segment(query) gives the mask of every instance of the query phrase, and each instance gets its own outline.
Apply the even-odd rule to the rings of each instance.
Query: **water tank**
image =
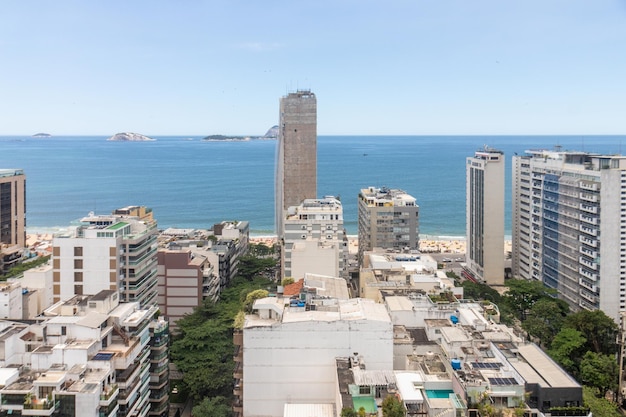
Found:
[[[457,324],[459,321],[458,317],[454,315],[453,314],[450,318],[450,319],[453,324]]]
[[[461,361],[458,359],[452,359],[451,361],[451,365],[453,370],[460,370],[461,368]]]

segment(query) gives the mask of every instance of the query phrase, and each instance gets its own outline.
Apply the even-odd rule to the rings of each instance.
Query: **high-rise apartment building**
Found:
[[[359,262],[362,262],[364,251],[370,251],[374,248],[419,250],[419,208],[414,197],[399,189],[377,188],[371,186],[360,191],[358,198],[358,218]]]
[[[477,279],[490,285],[504,285],[504,185],[505,163],[503,152],[485,147],[485,149],[475,152],[474,156],[466,158],[466,232],[467,244],[465,273],[473,279]]]
[[[66,300],[76,295],[91,295],[103,290],[118,290],[121,302],[139,302],[142,307],[157,304],[157,225],[149,209],[134,206],[118,210],[110,215],[96,215],[92,213],[66,232],[55,235],[53,241],[53,289],[55,302]]]
[[[300,205],[289,208],[284,220],[284,248],[281,252],[284,277],[291,277],[297,280],[303,278],[308,273],[347,278],[348,274],[348,242],[343,223],[343,210],[341,202],[334,197],[327,196],[321,199],[305,199]]]
[[[512,266],[513,274],[518,278],[539,280],[549,287],[557,290],[559,297],[567,302],[573,310],[601,310],[618,322],[622,311],[626,311],[626,157],[557,150],[552,151],[544,150],[526,151],[526,156],[513,156],[513,211],[513,243]]]
[[[24,248],[26,240],[26,197],[25,192],[26,177],[23,170],[19,169],[0,169],[0,244],[11,246],[17,245]]]
[[[303,200],[317,197],[317,184],[316,180],[317,164],[316,160],[317,152],[317,104],[315,95],[309,90],[299,90],[281,98],[280,103],[280,118],[276,168],[275,201],[275,218],[277,234],[281,239],[283,232],[283,226],[284,214],[287,208],[299,205]]]
[[[23,170],[19,169],[0,169],[0,274],[4,273],[19,263],[23,255],[23,249],[26,243],[26,221],[25,176]]]

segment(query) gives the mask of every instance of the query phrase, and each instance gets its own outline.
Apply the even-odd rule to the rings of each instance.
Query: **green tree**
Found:
[[[554,338],[549,351],[549,355],[562,366],[562,367],[575,376],[578,374],[578,363],[582,354],[582,349],[587,341],[582,333],[572,328],[563,328]]]
[[[573,328],[584,334],[587,340],[586,350],[609,355],[617,353],[616,339],[618,332],[618,326],[613,320],[600,310],[589,311],[584,310],[579,312],[572,314],[565,319],[565,326]]]
[[[357,413],[358,415],[358,417],[366,417],[367,414],[365,409],[364,407],[360,407]]]
[[[343,408],[342,408],[340,416],[343,417],[358,417],[358,415],[356,411],[353,408],[345,407]]]
[[[478,300],[488,300],[496,304],[500,304],[501,297],[499,293],[488,285],[465,280],[461,285],[464,290],[464,298]]]
[[[251,281],[238,277],[222,292],[218,303],[207,301],[195,309],[193,313],[185,316],[177,322],[179,334],[174,337],[170,350],[171,358],[184,375],[181,385],[181,389],[196,401],[201,401],[205,398],[223,397],[228,400],[232,399],[234,366],[233,357],[234,348],[233,341],[233,329],[236,316],[242,308],[241,294],[246,294],[268,286],[271,282],[261,278],[257,278]]]
[[[192,409],[192,415],[195,417],[232,417],[232,409],[228,402],[226,398],[219,396],[220,397],[205,398]]]
[[[275,249],[273,246],[271,247],[263,243],[257,243],[259,244],[251,243],[249,246],[249,254],[256,257],[263,257],[275,254]]]
[[[251,312],[255,301],[259,299],[267,297],[269,293],[267,290],[259,289],[258,289],[248,293],[244,302],[243,306],[246,312]]]
[[[616,360],[614,356],[595,353],[588,350],[585,354],[580,364],[580,380],[587,385],[598,389],[600,393],[605,394],[611,391],[616,392],[618,388],[618,382],[619,368]]]
[[[590,410],[594,416],[609,417],[620,417],[624,416],[618,411],[618,406],[615,404],[609,401],[600,394],[597,389],[583,385],[583,397],[584,403]]]
[[[542,282],[533,280],[518,279],[506,280],[508,291],[504,294],[503,299],[516,313],[520,321],[524,321],[528,312],[537,301],[543,298],[555,296],[558,291],[545,287]]]
[[[383,417],[403,417],[406,415],[404,407],[398,398],[392,395],[388,395],[383,401],[382,405]]]
[[[22,274],[26,271],[30,269],[34,268],[47,263],[50,259],[50,255],[41,257],[35,259],[27,260],[14,266],[8,270],[5,274],[0,274],[0,281],[6,281],[7,278],[14,277]]]
[[[273,270],[276,266],[277,261],[272,258],[259,258],[255,256],[250,255],[246,255],[241,257],[239,262],[238,269],[238,275],[248,280],[252,280],[256,277],[264,275],[261,273],[268,271]]]
[[[528,332],[533,337],[539,340],[539,344],[545,347],[549,347],[553,339],[562,327],[564,321],[569,309],[568,304],[560,300],[549,298],[542,298],[536,302],[530,309],[529,313],[526,319],[522,324],[522,328]]]

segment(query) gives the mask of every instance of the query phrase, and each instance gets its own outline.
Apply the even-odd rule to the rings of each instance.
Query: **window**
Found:
[[[83,267],[83,260],[81,259],[74,259],[74,269],[82,269]]]
[[[82,282],[83,280],[83,272],[74,272],[74,281],[77,282]]]
[[[359,386],[359,394],[364,395],[369,395],[371,392],[371,390],[369,386]]]
[[[67,334],[67,330],[66,326],[61,326],[61,335],[65,335]]]
[[[74,285],[74,294],[77,295],[83,295],[83,285]]]
[[[83,256],[83,247],[74,247],[74,256]]]

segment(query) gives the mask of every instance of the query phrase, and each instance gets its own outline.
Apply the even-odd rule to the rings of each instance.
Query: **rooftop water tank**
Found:
[[[453,324],[457,324],[459,321],[458,317],[454,315],[453,314],[450,318],[450,319]]]
[[[458,359],[452,359],[451,361],[451,365],[453,370],[460,370],[461,368],[461,361]]]

